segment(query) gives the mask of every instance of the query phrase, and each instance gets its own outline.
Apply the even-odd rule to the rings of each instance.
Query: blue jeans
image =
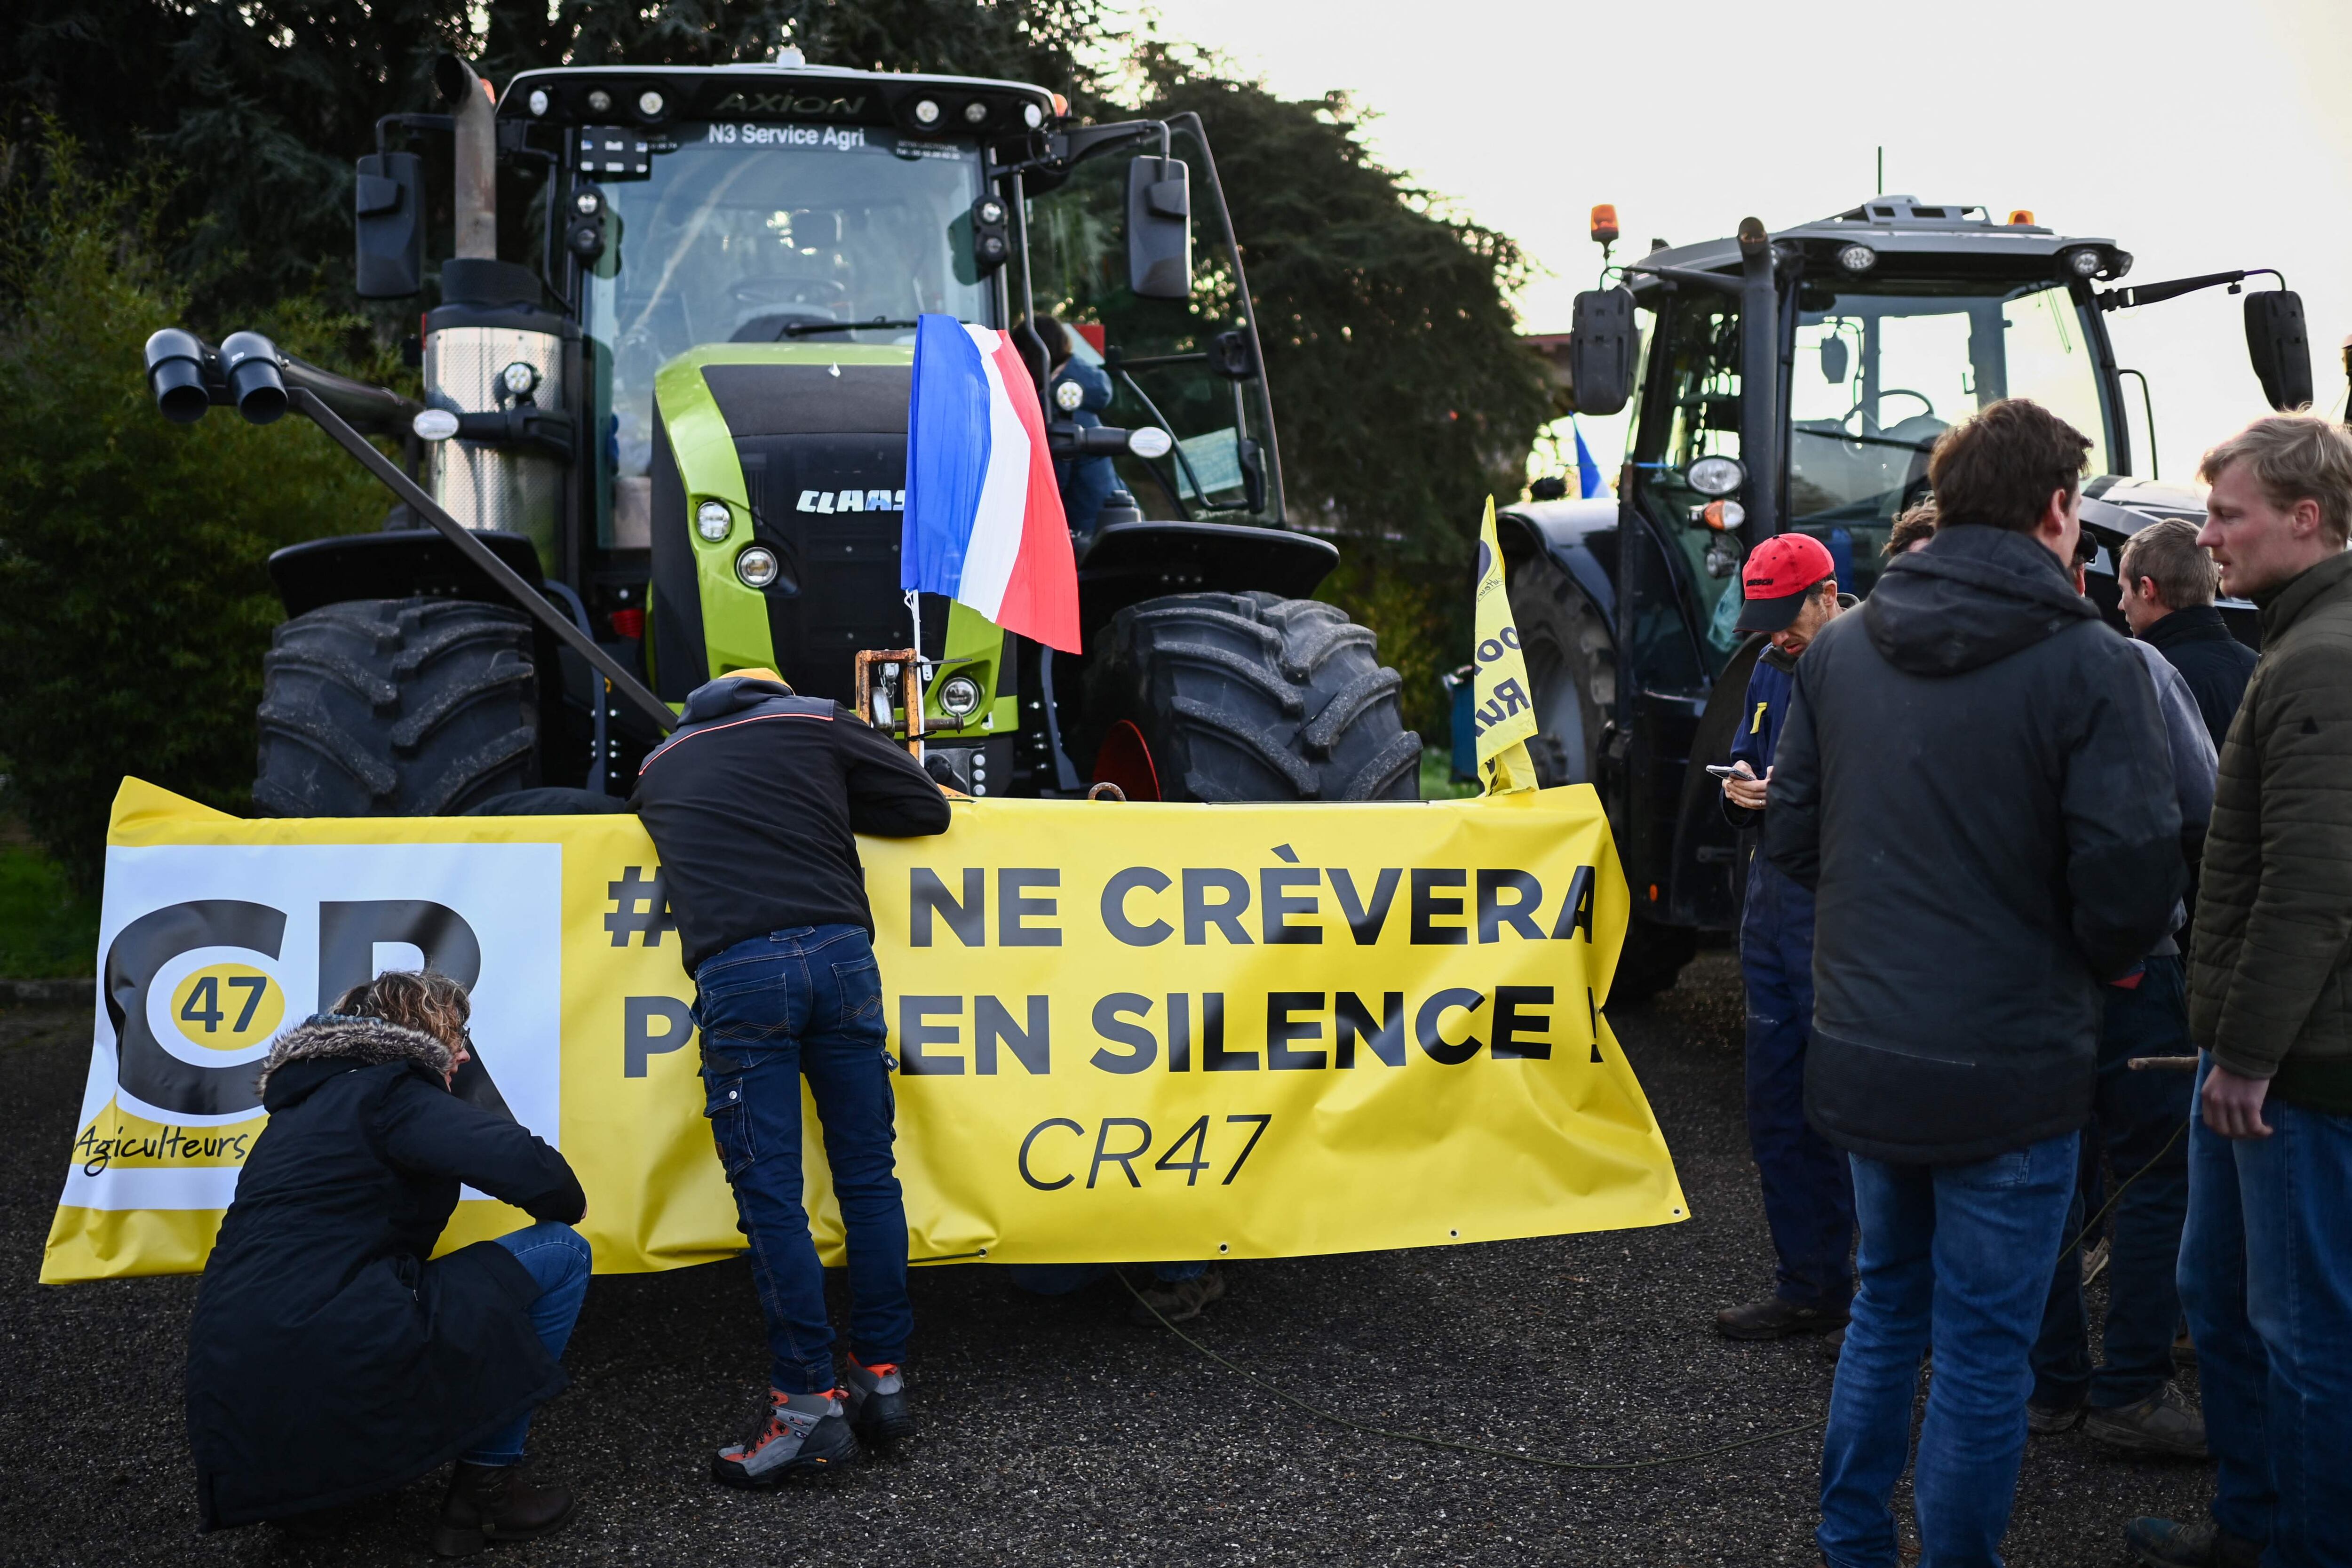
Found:
[[[494,1239],[514,1255],[538,1283],[541,1291],[529,1310],[532,1325],[551,1360],[562,1358],[587,1290],[593,1267],[589,1244],[569,1226],[554,1222],[541,1222]],[[528,1412],[463,1456],[463,1462],[500,1468],[520,1462],[532,1412]]]
[[[1915,1468],[1915,1500],[1925,1568],[1997,1568],[2027,1434],[2025,1405],[2032,1384],[2030,1356],[2075,1180],[2079,1134],[2070,1133],[1977,1163],[1952,1166],[1898,1165],[1852,1155],[1860,1238],[1857,1293],[1835,1377],[1822,1461],[1820,1549],[1833,1568],[1895,1568],[1899,1559],[1890,1498],[1909,1450],[1910,1421],[1923,1355],[1932,1347],[1935,1369]]]
[[[851,1297],[850,1351],[865,1365],[903,1363],[913,1323],[907,1286],[908,1243],[893,1151],[895,1106],[878,970],[867,934],[854,925],[784,929],[728,947],[698,968],[695,1020],[700,1032],[707,1111],[723,1167],[733,1189],[770,1344],[772,1384],[788,1394],[822,1393],[837,1387],[824,1279],[803,1207],[801,1079],[805,1075],[818,1111],[834,1189],[845,1224]]]
[[[2147,959],[2137,988],[2106,987],[2091,1139],[2104,1146],[2116,1183],[2127,1182],[2110,1214],[2109,1307],[2104,1331],[2104,1361],[2093,1370],[2078,1251],[2070,1251],[2054,1270],[2033,1358],[2035,1402],[2047,1406],[2115,1408],[2139,1402],[2161,1389],[2172,1376],[2171,1347],[2181,1309],[2176,1281],[2189,1187],[2187,1139],[2173,1140],[2190,1110],[2190,1076],[2178,1071],[2131,1071],[2131,1057],[2189,1055],[2182,959],[2175,954]],[[2082,1228],[2087,1205],[2079,1184],[2065,1220],[2064,1236],[2071,1238]]]
[[[1108,1276],[1113,1265],[1098,1264],[1046,1264],[1006,1266],[1008,1278],[1016,1288],[1035,1295],[1056,1296],[1070,1294]],[[1205,1261],[1152,1264],[1153,1280],[1164,1285],[1200,1278],[1208,1268]]]
[[[2352,1562],[2352,1478],[2344,1458],[2352,1451],[2352,1120],[2269,1099],[2263,1109],[2270,1138],[2232,1141],[2212,1134],[2198,1116],[2190,1124],[2189,1213],[2180,1257],[2179,1284],[2199,1357],[2200,1387],[2209,1446],[2219,1468],[2211,1517],[2220,1527],[2242,1538],[2268,1542],[2265,1568],[2305,1568]],[[2197,1077],[2200,1089],[2211,1060],[2207,1056]]]
[[[1812,1016],[1813,894],[1758,858],[1751,868],[1739,944],[1746,1003],[1746,1110],[1750,1148],[1758,1168],[1766,1217],[1777,1256],[1775,1295],[1796,1305],[1843,1312],[1853,1293],[1853,1197],[1847,1159],[1809,1125],[1804,1113],[1804,1066]]]

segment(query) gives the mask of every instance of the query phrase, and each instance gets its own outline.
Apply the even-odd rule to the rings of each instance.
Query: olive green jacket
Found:
[[[2274,1095],[2336,1111],[2352,1110],[2352,552],[2331,557],[2258,598],[2263,649],[2221,748],[2212,816],[2202,859],[2189,992],[2190,1034],[2218,1062],[2244,1076],[2272,1079]]]

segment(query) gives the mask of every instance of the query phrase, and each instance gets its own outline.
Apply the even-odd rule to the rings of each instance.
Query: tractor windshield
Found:
[[[2031,396],[2090,437],[2089,473],[2110,471],[2098,375],[2078,304],[2066,285],[2044,280],[2013,285],[1987,279],[1946,283],[1891,279],[1880,289],[1805,291],[1800,300],[1789,392],[1789,527],[1825,536],[1836,550],[1843,531],[1858,557],[1874,554],[1894,516],[1926,495],[1927,451],[1949,425],[2003,397]]]
[[[611,444],[605,455],[623,486],[649,473],[655,374],[665,362],[696,346],[729,342],[912,344],[914,318],[929,311],[995,325],[994,291],[972,263],[969,210],[982,191],[982,162],[977,146],[902,139],[888,128],[716,122],[680,124],[654,142],[650,177],[604,183],[613,239],[593,270],[583,318],[610,374]]]

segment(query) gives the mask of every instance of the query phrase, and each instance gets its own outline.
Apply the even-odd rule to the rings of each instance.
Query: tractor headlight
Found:
[[[2087,279],[2097,274],[2105,264],[2105,259],[2096,248],[2085,247],[2067,252],[2065,258],[2066,268],[2078,278]]]
[[[506,365],[499,374],[500,384],[509,396],[519,397],[527,395],[535,390],[540,382],[539,371],[527,362],[516,361]]]
[[[1056,406],[1066,412],[1076,412],[1082,406],[1086,392],[1076,381],[1064,380],[1055,384],[1053,388],[1053,398]]]
[[[550,106],[550,97],[544,89],[534,89],[528,97],[528,105],[530,112],[534,117],[542,116],[546,113]]]
[[[730,509],[722,501],[713,500],[701,502],[697,510],[697,529],[702,539],[715,542],[725,540],[731,531],[732,520]],[[770,577],[773,575],[772,557],[771,558]]]
[[[1842,247],[1836,253],[1836,259],[1839,266],[1847,272],[1858,274],[1866,272],[1875,266],[1878,255],[1870,246],[1855,243]]]
[[[950,678],[940,688],[939,700],[941,710],[955,719],[962,720],[977,710],[981,703],[982,693],[979,683],[968,675],[959,674]]]
[[[736,558],[736,570],[740,580],[746,584],[756,589],[764,588],[775,581],[779,574],[779,563],[774,552],[763,546],[753,545],[740,552]]]
[[[601,89],[591,90],[587,97],[587,104],[592,112],[602,115],[612,108],[612,98],[608,92]]]
[[[648,90],[641,94],[636,104],[643,118],[651,119],[659,117],[665,109],[665,100],[658,91]]]
[[[985,101],[976,100],[966,104],[963,114],[968,123],[977,126],[986,121],[989,117],[989,107]]]
[[[1044,122],[1044,113],[1041,108],[1033,102],[1024,106],[1023,116],[1025,124],[1033,130],[1041,128]]]
[[[927,127],[936,125],[941,115],[940,106],[935,100],[922,99],[914,105],[913,115],[918,123]]]
[[[1744,466],[1737,459],[1721,456],[1700,458],[1690,465],[1685,475],[1686,482],[1698,492],[1712,497],[1722,497],[1733,494],[1743,487],[1746,479]]]

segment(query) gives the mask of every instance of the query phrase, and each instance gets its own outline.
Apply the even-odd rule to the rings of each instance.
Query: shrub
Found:
[[[168,192],[152,178],[96,179],[80,168],[73,143],[54,134],[35,147],[0,145],[0,752],[5,752],[5,808],[18,815],[80,889],[97,885],[110,804],[122,775],[131,773],[226,810],[249,808],[261,658],[281,611],[264,566],[270,551],[299,540],[374,526],[384,510],[371,480],[320,432],[299,418],[258,429],[219,409],[195,426],[170,425],[155,411],[142,374],[143,340],[160,326],[181,323],[191,281],[168,273],[152,218]],[[299,301],[252,325],[273,332],[289,351],[320,358],[353,325]]]

